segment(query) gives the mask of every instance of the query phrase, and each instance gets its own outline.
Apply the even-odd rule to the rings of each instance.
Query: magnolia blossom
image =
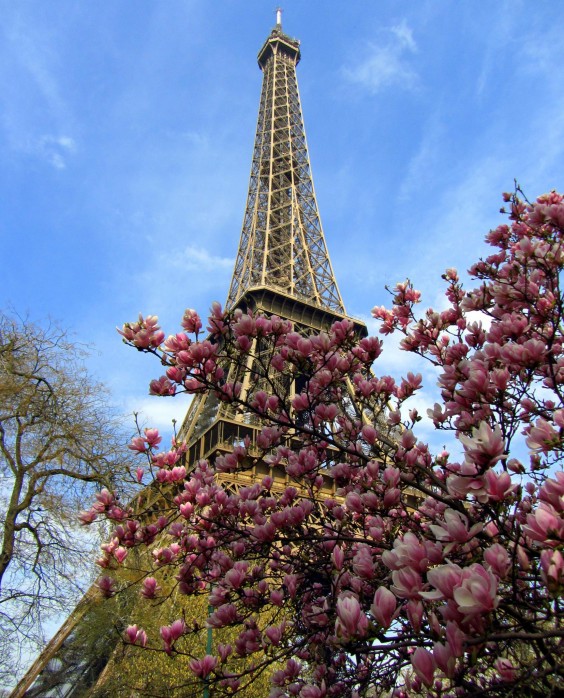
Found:
[[[144,317],[140,314],[137,322],[124,324],[121,330],[117,330],[123,337],[125,341],[130,342],[136,347],[140,349],[146,349],[158,347],[163,342],[165,335],[160,329],[157,316],[150,316]]]
[[[459,611],[465,615],[472,615],[484,613],[494,610],[498,606],[500,598],[497,594],[498,583],[494,575],[477,562],[462,572],[462,579],[460,587],[454,589],[453,594],[454,599],[458,606]]]
[[[368,620],[361,608],[358,600],[352,596],[347,596],[338,598],[336,605],[337,616],[338,616],[336,627],[337,634],[341,634],[345,639],[356,636],[361,637],[365,635],[368,625]]]
[[[421,592],[421,596],[428,599],[453,599],[455,590],[460,586],[463,575],[462,568],[454,564],[447,564],[438,566],[430,570],[427,575],[428,582],[435,587],[436,591],[425,592]]]
[[[407,599],[415,599],[419,598],[419,594],[423,587],[421,575],[416,571],[408,567],[392,572],[392,577],[393,585],[389,588],[397,597]]]
[[[552,505],[546,502],[542,502],[532,514],[527,515],[527,523],[523,527],[523,531],[532,539],[536,541],[543,542],[549,539],[561,540],[564,539],[564,517],[556,511]]]
[[[529,448],[533,451],[538,451],[548,453],[554,445],[560,444],[560,436],[548,421],[540,417],[530,429],[526,442]]]
[[[151,599],[155,597],[159,592],[161,588],[157,581],[154,577],[147,577],[142,584],[141,595],[146,598]]]
[[[194,659],[190,661],[190,669],[197,677],[201,678],[205,678],[213,671],[217,664],[217,658],[213,656],[209,655],[205,655],[201,660],[196,660]]]
[[[444,514],[444,523],[441,525],[431,524],[429,527],[433,532],[436,539],[443,542],[456,542],[461,543],[465,542],[473,537],[483,529],[483,523],[474,524],[469,530],[467,516],[457,511],[451,509],[447,509]]]
[[[379,587],[375,593],[373,602],[370,608],[372,614],[376,620],[382,627],[387,628],[389,627],[395,614],[397,603],[394,594],[385,587]]]
[[[191,309],[186,309],[181,323],[183,328],[189,333],[197,333],[201,329],[202,325],[201,319],[196,311]]]
[[[103,576],[98,580],[97,585],[101,593],[104,597],[108,598],[114,595],[116,590],[116,586],[115,581],[111,578],[107,576]]]
[[[509,683],[513,681],[516,675],[516,670],[513,664],[510,659],[499,657],[495,663],[495,667],[501,680],[505,682]]]
[[[499,544],[495,544],[484,551],[484,560],[488,565],[492,572],[502,579],[506,577],[511,567],[511,560],[507,551],[504,547]]]
[[[500,459],[505,458],[504,451],[505,447],[500,427],[496,426],[493,430],[487,422],[481,422],[478,428],[473,428],[471,437],[461,434],[459,438],[463,445],[467,459],[478,466],[493,465]]]
[[[163,647],[167,654],[171,654],[173,644],[186,632],[186,626],[183,620],[180,619],[175,621],[169,626],[161,626],[160,633],[163,643]]]
[[[436,665],[433,655],[426,648],[418,647],[412,655],[411,660],[412,665],[416,673],[426,686],[430,687],[433,681]]]
[[[550,590],[555,592],[564,588],[564,557],[559,550],[544,550],[541,554],[541,559],[542,577],[545,583]]]
[[[456,658],[453,654],[449,645],[438,642],[435,642],[433,646],[433,658],[437,666],[447,677],[452,678],[454,677],[456,662]]]
[[[144,648],[147,644],[147,634],[143,629],[139,629],[137,625],[131,625],[126,628],[125,635],[126,639],[132,644],[138,644]]]
[[[201,427],[220,402],[229,427],[221,436],[214,427],[204,432],[208,461],[194,459],[192,447],[175,440],[170,450],[161,449],[156,430],[141,431],[129,446],[142,459],[137,478],[152,494],[131,500],[103,490],[80,520],[86,524],[105,517],[113,528],[98,564],[108,573],[97,582],[102,595],[111,596],[126,584],[116,569],[129,563],[133,548],[145,548],[139,585],[146,604],[162,604],[172,584],[176,594],[206,594],[213,610],[207,619],[176,620],[145,644],[169,654],[190,653],[191,677],[186,677],[186,693],[198,694],[205,680],[214,696],[236,692],[259,672],[271,673],[271,698],[355,698],[376,689],[396,698],[419,695],[538,694],[556,682],[563,636],[558,626],[556,601],[563,589],[564,477],[560,463],[562,454],[564,359],[561,280],[564,273],[564,199],[554,191],[529,204],[515,193],[505,196],[508,220],[486,236],[492,253],[470,266],[471,286],[465,289],[455,269],[444,273],[445,301],[439,310],[416,311],[420,295],[409,280],[392,287],[390,308],[373,309],[383,334],[400,333],[402,349],[417,354],[437,366],[440,396],[429,414],[446,448],[437,453],[423,441],[418,412],[409,400],[422,387],[421,375],[410,372],[399,380],[382,374],[377,360],[384,346],[374,337],[358,339],[354,322],[344,317],[318,332],[249,307],[225,309],[213,303],[204,338],[199,314],[187,309],[182,320],[183,331],[163,338],[155,316],[141,317],[120,330],[125,342],[158,358],[163,375],[150,383],[153,394],[195,393],[202,402]],[[191,636],[205,624],[214,631],[225,628],[230,644],[218,643],[215,656],[194,652]],[[133,624],[125,631],[128,642],[145,645],[144,632]],[[449,454],[464,452],[459,463]],[[523,458],[523,439],[530,453]]]

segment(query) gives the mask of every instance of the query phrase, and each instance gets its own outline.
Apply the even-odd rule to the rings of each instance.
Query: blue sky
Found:
[[[141,312],[159,314],[167,331],[176,331],[185,306],[205,312],[213,300],[225,301],[243,217],[261,83],[255,56],[275,21],[274,2],[223,0],[108,0],[96,3],[77,0],[0,0],[0,242],[2,273],[0,308],[12,307],[40,322],[49,315],[75,331],[78,340],[95,345],[89,368],[110,386],[122,410],[145,409],[148,420],[159,425],[183,416],[186,403],[147,398],[147,383],[159,367],[121,344],[114,328]],[[283,29],[303,42],[298,75],[316,193],[332,262],[348,312],[368,320],[371,307],[388,302],[384,287],[409,276],[422,291],[427,305],[440,305],[440,273],[450,265],[463,270],[484,251],[483,235],[499,222],[500,194],[518,180],[531,198],[551,188],[562,188],[564,134],[563,18],[553,2],[417,1],[285,1]],[[392,344],[376,373],[413,368],[411,357],[398,354]],[[429,392],[435,379],[425,372]]]

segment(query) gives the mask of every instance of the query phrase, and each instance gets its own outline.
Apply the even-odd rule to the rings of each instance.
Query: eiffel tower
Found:
[[[347,318],[352,321],[359,336],[367,336],[365,324],[347,316],[332,268],[318,211],[307,147],[295,68],[300,60],[300,42],[282,32],[281,10],[277,10],[277,23],[258,53],[258,63],[263,75],[258,121],[252,160],[249,188],[241,235],[226,307],[278,316],[292,321],[296,330],[305,335],[327,329],[336,321]],[[95,603],[95,591],[91,588],[12,693],[12,698],[39,696],[81,697],[90,695],[103,678],[110,652],[85,666],[72,649],[76,631]],[[249,438],[251,455],[261,426],[248,414],[234,411],[212,395],[203,393],[193,399],[179,433],[179,439],[188,442],[187,465],[205,457],[212,462],[219,455],[230,452],[235,445]],[[273,474],[268,465],[257,458],[251,468],[240,473],[218,475],[218,479],[231,488],[256,482],[268,473]],[[285,486],[284,472],[276,472],[274,490]],[[243,385],[243,394],[256,386]],[[326,486],[331,489],[329,477]]]

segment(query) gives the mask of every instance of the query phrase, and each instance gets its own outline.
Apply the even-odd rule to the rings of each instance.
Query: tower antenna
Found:
[[[282,8],[278,7],[276,10],[276,22],[277,28],[282,29],[282,12],[283,12]]]

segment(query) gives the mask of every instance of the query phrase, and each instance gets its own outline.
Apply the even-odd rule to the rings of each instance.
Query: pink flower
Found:
[[[284,592],[281,590],[276,590],[276,589],[271,591],[270,596],[270,600],[272,604],[278,607],[282,607],[284,600]]]
[[[149,447],[156,449],[162,440],[162,438],[159,434],[158,429],[152,428],[144,430],[145,435],[145,439]]]
[[[414,447],[417,441],[412,431],[410,430],[405,430],[402,434],[401,441],[401,445],[405,450],[409,450]]]
[[[556,511],[564,512],[564,471],[559,471],[555,473],[555,479],[548,478],[543,484],[539,493],[539,498],[543,501],[552,505]]]
[[[453,595],[459,611],[465,615],[469,616],[479,614],[487,613],[497,608],[500,600],[497,594],[498,582],[496,578],[490,571],[485,569],[482,565],[476,563],[467,568],[462,571],[462,582],[461,586],[455,589]]]
[[[377,622],[384,628],[388,628],[392,621],[397,606],[396,598],[392,592],[385,587],[379,587],[375,593],[373,602],[370,608],[370,611]]]
[[[161,588],[158,584],[156,579],[152,577],[148,577],[143,580],[141,592],[142,596],[148,599],[152,599],[156,597]]]
[[[495,668],[497,671],[500,679],[504,682],[509,683],[515,680],[517,673],[515,668],[512,663],[510,659],[499,657],[495,662]]]
[[[487,502],[488,500],[484,485],[484,478],[478,475],[478,470],[475,464],[466,460],[461,465],[455,464],[450,464],[452,469],[457,466],[457,474],[453,473],[448,476],[447,481],[447,487],[449,494],[464,500],[467,496],[473,496],[480,502]]]
[[[145,318],[140,314],[137,322],[124,324],[121,330],[117,331],[123,336],[125,341],[130,343],[140,349],[157,348],[164,340],[164,334],[159,328],[157,316],[148,316]]]
[[[390,488],[385,492],[383,500],[383,504],[385,509],[389,509],[396,505],[399,501],[401,496],[401,492],[399,488]]]
[[[194,507],[191,503],[187,502],[188,503],[184,503],[179,506],[179,510],[182,516],[186,519],[190,519],[192,515]]]
[[[415,599],[419,598],[419,593],[423,588],[421,576],[419,573],[411,568],[406,567],[392,572],[392,578],[393,584],[391,590],[397,597],[407,599]]]
[[[356,492],[352,491],[347,494],[345,502],[348,510],[352,512],[361,513],[364,511],[364,506],[363,501],[360,495]]]
[[[128,550],[121,546],[117,547],[114,551],[114,556],[118,563],[122,564],[128,554]]]
[[[191,670],[198,678],[205,679],[213,670],[217,664],[217,658],[211,655],[207,655],[200,660],[192,659],[189,664]]]
[[[454,675],[456,661],[456,657],[452,653],[448,643],[446,645],[436,641],[433,646],[433,657],[438,667],[447,677],[452,678]]]
[[[342,636],[346,641],[352,637],[363,637],[366,633],[368,625],[368,620],[363,612],[357,599],[353,596],[340,596],[337,601],[336,607],[338,618],[336,625],[336,632],[338,636]]]
[[[564,584],[564,557],[559,550],[543,550],[540,557],[541,567],[541,575],[549,590],[555,592],[562,588]]]
[[[183,316],[181,323],[182,327],[189,333],[197,333],[201,329],[202,325],[201,319],[196,311],[191,309],[186,309]]]
[[[528,436],[526,440],[527,446],[534,452],[538,452],[547,453],[560,443],[560,438],[558,434],[554,429],[551,424],[542,418],[538,418],[533,427],[530,428]]]
[[[508,472],[496,473],[492,470],[488,470],[483,477],[484,489],[489,501],[502,501],[515,492],[517,488],[517,484],[512,484],[511,477]]]
[[[364,579],[372,579],[374,576],[374,564],[371,552],[369,546],[360,544],[353,558],[353,570],[358,576]]]
[[[475,524],[468,530],[468,518],[463,514],[452,509],[447,509],[444,513],[444,525],[431,524],[429,527],[438,541],[445,542],[454,542],[463,543],[469,540],[482,530],[484,524],[480,523]]]
[[[408,532],[401,538],[394,539],[393,549],[382,554],[382,562],[389,568],[393,570],[398,570],[404,567],[410,567],[418,571],[424,571],[428,568],[430,564],[436,564],[442,560],[442,546],[438,543],[433,543],[430,541],[421,542],[414,533]]]
[[[545,502],[541,502],[537,509],[532,513],[527,515],[527,523],[523,527],[523,531],[533,540],[541,542],[545,542],[549,539],[560,539],[564,538],[564,523],[561,516],[556,511],[552,505]]]
[[[507,575],[511,566],[511,562],[507,550],[502,546],[498,544],[494,544],[484,552],[484,560],[493,572],[501,579],[505,578]]]
[[[115,583],[113,579],[107,576],[103,576],[98,580],[97,585],[101,593],[105,598],[109,598],[115,594]]]
[[[412,665],[416,673],[424,684],[428,687],[432,686],[436,665],[433,655],[427,650],[419,646],[412,655],[411,660]]]
[[[173,642],[183,635],[186,629],[185,623],[182,619],[178,619],[173,622],[170,627],[170,632]]]
[[[265,629],[264,633],[268,640],[270,644],[274,646],[278,646],[282,638],[286,627],[286,623],[284,622],[277,626],[270,626]]]
[[[144,438],[140,436],[132,438],[131,442],[128,446],[129,449],[136,451],[140,453],[144,453],[148,450],[148,446],[146,443]]]
[[[421,592],[421,596],[429,600],[452,599],[453,597],[455,588],[460,584],[462,577],[462,569],[457,565],[449,563],[449,564],[438,566],[428,571],[427,576],[428,582],[438,591],[432,592]]]
[[[246,579],[247,575],[246,569],[232,568],[225,574],[224,579],[225,584],[229,586],[234,589],[239,589],[243,583]]]
[[[128,641],[132,644],[138,644],[145,648],[147,642],[147,636],[145,631],[141,629],[138,629],[137,625],[131,625],[126,628],[125,634]]]
[[[373,426],[369,425],[364,425],[361,432],[364,440],[369,444],[373,445],[376,441],[378,435],[376,431]]]
[[[406,605],[405,608],[409,622],[416,634],[420,632],[424,611],[423,605],[421,601],[410,599]]]
[[[207,623],[208,627],[219,628],[225,627],[234,623],[239,619],[237,608],[234,604],[221,604],[208,618]]]
[[[160,634],[163,641],[163,646],[168,655],[172,650],[172,646],[177,639],[185,632],[185,624],[183,620],[176,620],[169,626],[162,626],[160,630]]]
[[[433,422],[436,427],[443,423],[447,418],[447,416],[443,410],[443,408],[439,403],[435,403],[433,409],[427,409],[427,415]]]
[[[471,437],[461,434],[459,438],[463,445],[467,459],[471,462],[478,466],[493,465],[499,460],[505,457],[504,453],[505,447],[502,433],[500,428],[497,424],[493,430],[487,422],[481,422],[478,428],[473,428]]]
[[[81,525],[87,525],[93,522],[97,517],[98,512],[93,509],[89,509],[91,510],[84,511],[80,513],[79,518]]]
[[[229,644],[224,644],[220,643],[217,647],[218,653],[222,662],[225,662],[232,653],[232,646]]]
[[[332,556],[333,562],[335,569],[339,571],[342,570],[344,561],[344,552],[339,546],[335,546],[332,552]]]
[[[95,497],[97,501],[95,505],[94,505],[97,511],[102,511],[106,508],[109,508],[115,501],[115,495],[106,488],[103,488],[100,492],[95,494]]]

